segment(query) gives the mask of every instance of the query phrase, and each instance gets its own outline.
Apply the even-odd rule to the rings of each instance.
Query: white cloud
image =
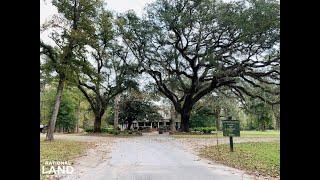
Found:
[[[141,16],[143,12],[143,8],[144,8],[146,4],[154,2],[154,0],[107,0],[105,1],[107,5],[106,8],[110,10],[112,10],[119,13],[122,13],[129,10],[134,10],[137,14],[137,15]]]
[[[156,0],[106,0],[104,1],[106,4],[106,8],[113,11],[118,13],[122,13],[129,10],[134,10],[137,14],[137,15],[141,16],[144,8],[146,4],[154,2]],[[40,24],[42,24],[47,20],[53,15],[57,13],[57,9],[51,4],[51,0],[40,0]]]
[[[51,1],[47,0],[40,0],[40,24],[42,24],[47,20],[53,15],[57,13],[57,11],[56,7],[51,4]]]
[[[106,6],[107,9],[112,11],[115,13],[122,13],[129,10],[134,10],[137,14],[138,16],[142,16],[143,10],[146,4],[154,2],[156,0],[105,0]],[[53,15],[58,13],[58,12],[56,7],[52,5],[51,0],[40,0],[40,25],[44,24],[47,20],[51,20],[50,19]],[[51,39],[47,36],[51,33],[47,31],[40,34],[41,39],[45,42],[51,44],[53,43]]]

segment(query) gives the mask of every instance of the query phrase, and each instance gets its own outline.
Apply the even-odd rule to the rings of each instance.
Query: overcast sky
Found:
[[[105,0],[106,8],[114,12],[115,13],[122,13],[129,10],[134,10],[138,16],[141,16],[143,12],[143,8],[144,8],[146,4],[154,2],[156,0]],[[53,15],[57,13],[57,9],[51,4],[51,0],[40,0],[40,25],[42,25],[45,21],[50,19]],[[46,42],[47,43],[51,44],[50,39],[48,36],[51,33],[48,31],[40,34],[42,40]],[[139,81],[140,84],[145,84],[145,80],[141,79]],[[159,102],[153,102],[158,105]]]
[[[114,12],[115,13],[122,13],[129,10],[134,10],[138,16],[142,16],[143,10],[146,4],[154,2],[156,0],[104,0],[105,4],[106,4],[106,8]],[[42,25],[45,21],[50,19],[53,15],[57,13],[57,11],[56,7],[52,5],[51,0],[40,0],[40,25]],[[47,36],[50,34],[50,31],[45,31],[40,34],[41,39],[45,42],[53,45],[53,41]]]
[[[115,12],[121,13],[131,9],[135,11],[139,16],[142,14],[144,6],[148,3],[150,3],[154,1],[155,0],[105,0],[106,6],[107,4],[106,8]],[[51,0],[40,0],[40,24],[42,24],[44,23],[46,19],[50,18],[53,14],[57,13],[57,9],[51,4]]]

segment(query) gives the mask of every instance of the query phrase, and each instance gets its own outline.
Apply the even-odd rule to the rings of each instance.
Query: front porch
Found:
[[[158,130],[160,127],[164,127],[165,128],[170,129],[170,120],[166,120],[168,119],[154,122],[143,121],[145,122],[137,121],[133,121],[131,128],[132,129],[138,130],[145,129],[154,129]],[[123,130],[127,128],[128,126],[128,124],[123,124],[118,126],[121,128],[119,129]],[[178,129],[180,128],[180,124],[179,122],[175,122],[175,128]]]

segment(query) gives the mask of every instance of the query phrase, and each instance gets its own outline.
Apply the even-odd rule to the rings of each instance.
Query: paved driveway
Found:
[[[97,166],[86,171],[76,176],[70,176],[64,179],[96,180],[230,180],[255,179],[242,171],[212,163],[209,164],[208,161],[200,159],[184,146],[176,140],[165,134],[161,135],[155,134],[145,134],[141,137],[127,138],[121,138],[117,139],[109,155],[110,158]]]

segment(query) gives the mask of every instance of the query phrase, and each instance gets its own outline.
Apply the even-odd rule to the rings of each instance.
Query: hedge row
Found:
[[[108,133],[113,134],[114,133],[114,129],[112,128],[101,128],[101,132],[104,133]],[[86,128],[85,131],[85,132],[92,133],[93,133],[94,129],[93,127],[88,127],[90,128]]]
[[[202,132],[206,134],[211,133],[211,131],[216,131],[216,128],[214,127],[197,127],[189,129],[192,131],[198,132]]]
[[[101,128],[101,133],[105,133],[117,135],[142,135],[142,133],[136,130],[128,130],[120,131],[116,132],[113,128]],[[86,127],[85,132],[92,133],[93,133],[93,129],[94,131],[93,127],[89,127],[91,128],[87,128]]]

